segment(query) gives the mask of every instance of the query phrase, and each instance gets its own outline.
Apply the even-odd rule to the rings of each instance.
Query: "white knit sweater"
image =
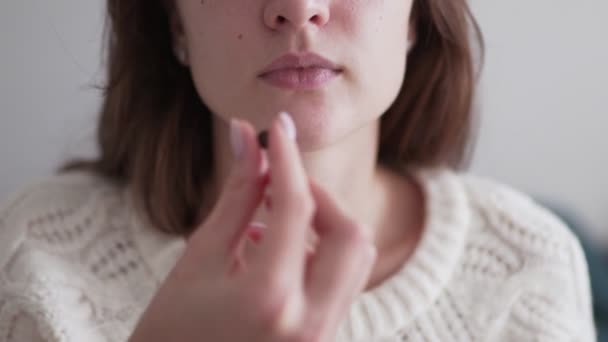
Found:
[[[425,193],[426,223],[422,240],[411,258],[399,272],[371,291],[363,293],[353,304],[339,331],[339,341],[595,341],[591,308],[590,287],[585,260],[578,241],[563,223],[528,197],[502,184],[447,170],[425,170],[415,173]],[[128,187],[118,188],[90,174],[80,172],[56,176],[33,185],[10,200],[0,212],[0,341],[72,341],[76,342],[126,341],[143,311],[185,247],[183,239],[163,234],[146,225],[134,212]]]

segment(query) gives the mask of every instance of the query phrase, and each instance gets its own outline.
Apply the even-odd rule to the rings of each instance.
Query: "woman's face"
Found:
[[[265,128],[279,111],[288,111],[293,117],[298,129],[298,141],[302,149],[310,151],[332,144],[378,119],[388,108],[396,98],[404,78],[409,38],[413,36],[410,30],[409,20],[413,0],[175,0],[177,12],[174,23],[175,44],[183,47],[198,92],[204,102],[214,114],[225,119],[236,117],[248,120],[258,129]],[[286,66],[272,68],[274,72],[264,73],[275,60],[289,53],[296,55]],[[329,66],[298,58],[308,53],[319,55],[334,64]]]

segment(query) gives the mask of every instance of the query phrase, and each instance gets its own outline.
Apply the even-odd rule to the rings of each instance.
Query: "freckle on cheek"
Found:
[[[243,34],[240,34],[236,37],[240,40],[244,39],[243,38]]]

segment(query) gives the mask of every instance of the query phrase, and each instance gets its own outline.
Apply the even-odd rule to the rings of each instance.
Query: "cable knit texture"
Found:
[[[562,222],[527,196],[507,186],[494,181],[445,169],[426,169],[413,172],[423,189],[425,197],[425,229],[419,245],[412,256],[398,272],[377,287],[360,295],[341,324],[337,337],[339,341],[595,341],[591,308],[590,287],[586,264],[578,241]],[[76,172],[51,177],[32,185],[6,202],[0,212],[0,341],[77,341],[126,341],[150,300],[184,249],[184,239],[158,232],[135,212],[128,187],[121,188],[89,173]]]

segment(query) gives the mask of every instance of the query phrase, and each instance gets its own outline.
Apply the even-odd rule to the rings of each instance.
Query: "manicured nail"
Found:
[[[253,221],[255,222],[251,222],[249,228],[252,229],[263,230],[267,229],[267,225],[265,223],[258,221]]]
[[[281,112],[279,115],[279,119],[282,126],[287,135],[292,141],[296,141],[296,127],[290,115],[286,112]]]
[[[248,233],[249,238],[254,242],[257,243],[259,243],[262,238],[262,232],[258,230],[249,230]]]
[[[262,150],[261,153],[261,161],[259,171],[259,175],[263,177],[267,177],[266,176],[269,172],[269,166],[267,152],[264,150]]]
[[[237,119],[230,119],[230,140],[233,152],[236,159],[242,159],[244,152],[244,139],[242,129]]]
[[[255,242],[259,242],[262,238],[264,233],[264,231],[267,227],[264,223],[258,222],[254,222],[250,224],[248,228],[247,233],[250,239],[251,239]]]

